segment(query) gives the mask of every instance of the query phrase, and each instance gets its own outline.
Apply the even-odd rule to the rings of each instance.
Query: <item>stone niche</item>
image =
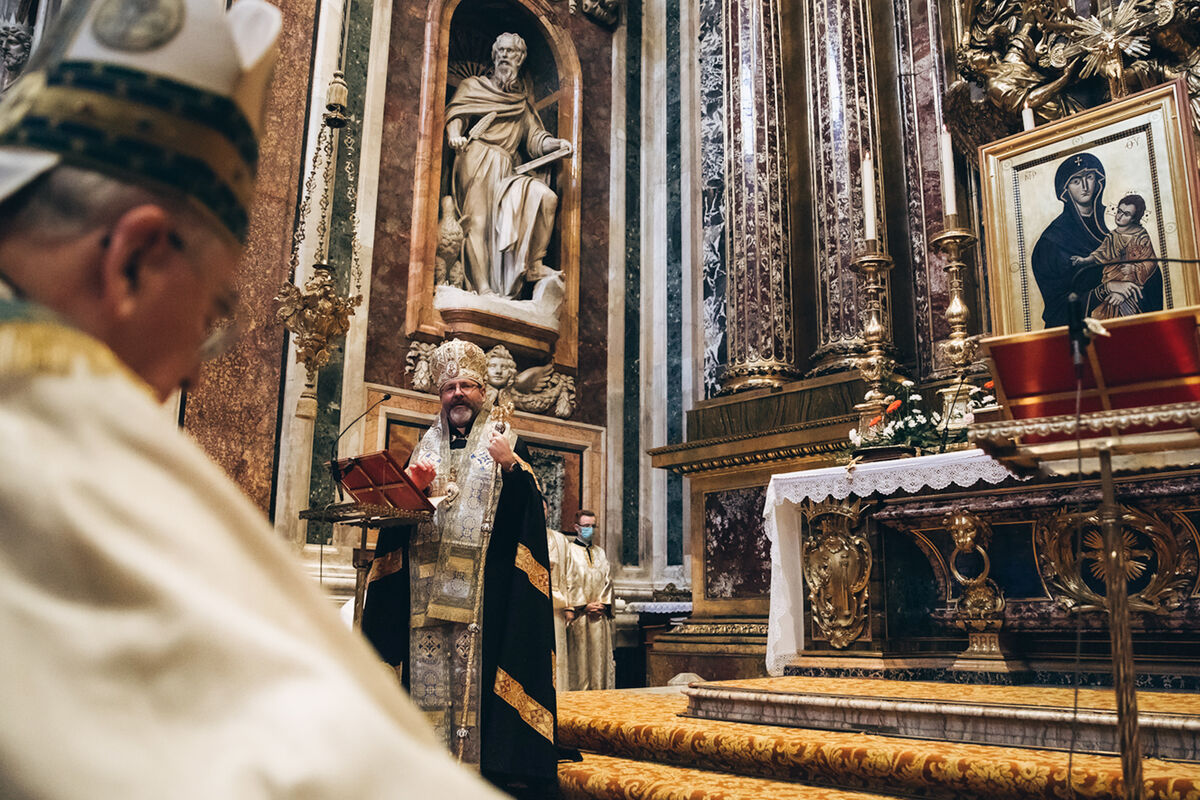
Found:
[[[579,362],[580,229],[582,90],[580,62],[571,36],[552,19],[543,5],[519,0],[452,0],[430,4],[422,78],[418,144],[416,158],[405,332],[408,337],[430,341],[453,335],[472,340],[484,347],[503,343],[518,357],[544,363],[550,359],[560,368],[573,373]],[[459,252],[454,240],[482,227],[479,216],[471,217],[457,205],[466,159],[450,147],[446,133],[447,103],[466,79],[491,75],[493,42],[503,33],[516,33],[525,41],[527,53],[513,92],[527,92],[542,127],[550,136],[570,143],[571,154],[530,173],[557,196],[557,209],[543,262],[543,279],[528,283],[511,297],[474,290],[465,247]],[[462,133],[473,142],[490,126],[484,113],[463,116]],[[522,144],[517,153],[517,169],[542,153],[527,153]],[[503,114],[490,123],[505,125]]]

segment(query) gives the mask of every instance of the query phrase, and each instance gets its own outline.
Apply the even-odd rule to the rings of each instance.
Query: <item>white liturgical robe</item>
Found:
[[[556,651],[555,658],[556,669],[555,680],[556,690],[566,691],[570,688],[569,675],[569,661],[567,644],[565,610],[567,606],[566,595],[567,590],[566,583],[567,548],[571,547],[571,542],[562,532],[547,528],[548,545],[550,568],[551,595],[554,617],[555,647]]]
[[[611,615],[613,600],[613,588],[608,559],[603,549],[594,545],[584,546],[575,538],[567,549],[566,575],[567,603],[576,608],[577,616],[567,627],[567,645],[570,668],[570,690],[615,689],[615,668],[613,654],[613,621]],[[581,607],[593,602],[605,603],[606,610],[598,614],[587,614]]]
[[[7,798],[223,798],[500,798],[500,794],[454,763],[365,642],[340,624],[335,610],[274,535],[263,514],[160,409],[149,392],[103,345],[68,327],[37,319],[23,319],[19,303],[0,299],[0,375],[0,746],[0,794]]]

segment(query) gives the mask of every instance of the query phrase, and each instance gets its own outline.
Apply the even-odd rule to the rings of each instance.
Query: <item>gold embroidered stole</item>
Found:
[[[152,392],[142,379],[128,369],[107,346],[91,336],[71,326],[50,311],[33,303],[12,298],[10,293],[0,282],[0,374],[6,377],[44,374],[65,375],[80,367],[98,375],[120,373],[146,391]]]
[[[434,462],[438,468],[432,492],[447,496],[439,505],[432,522],[422,523],[414,550],[412,565],[417,582],[427,582],[422,591],[415,592],[412,619],[413,628],[445,621],[466,623],[475,622],[478,595],[482,592],[483,567],[502,481],[493,459],[487,451],[487,442],[496,423],[489,418],[490,403],[478,413],[463,450],[451,450],[449,426],[443,414],[424,436],[413,459],[424,458]],[[509,431],[510,442],[515,436]]]

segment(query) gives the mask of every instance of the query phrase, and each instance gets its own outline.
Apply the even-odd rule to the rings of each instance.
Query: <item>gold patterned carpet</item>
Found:
[[[687,706],[684,695],[618,690],[564,693],[559,696],[559,737],[562,744],[584,750],[584,762],[559,767],[565,794],[572,798],[627,798],[631,800],[740,800],[744,798],[863,798],[874,794],[894,797],[1020,799],[1069,798],[1109,798],[1122,798],[1120,762],[1114,757],[1075,754],[1068,787],[1068,753],[1005,747],[922,741],[856,733],[845,733],[692,719],[678,716]],[[1147,800],[1200,800],[1200,765],[1149,759],[1144,762],[1144,795]],[[911,683],[906,686],[915,696],[962,701],[1000,702],[997,688],[1022,704],[1058,704],[1060,689],[1046,695],[1024,688],[983,687]],[[1139,692],[1140,708],[1176,712],[1199,705],[1196,696]],[[880,693],[878,682],[823,679],[784,679],[791,681],[820,681],[824,692],[843,694]],[[1106,708],[1110,692],[1087,691],[1087,707]],[[763,681],[738,681],[727,685],[743,687]],[[758,783],[741,784],[737,775]],[[782,687],[769,678],[768,688]]]
[[[564,765],[559,767],[560,785],[566,800],[580,800],[587,798],[604,800],[747,800],[880,800],[880,795],[757,778],[622,759],[588,752],[581,763]]]
[[[954,684],[931,682],[888,680],[790,677],[752,679],[705,683],[709,687],[724,687],[783,693],[816,693],[859,697],[880,696],[896,699],[929,700],[960,703],[998,704],[996,705],[1072,708],[1074,690],[1070,688]],[[1200,716],[1200,695],[1179,693],[1139,691],[1137,695],[1139,711]],[[1115,695],[1112,689],[1079,689],[1079,705],[1080,709],[1115,710]]]

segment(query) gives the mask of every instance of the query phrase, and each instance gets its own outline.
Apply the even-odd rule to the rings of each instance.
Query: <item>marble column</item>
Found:
[[[819,374],[853,367],[853,357],[861,352],[862,302],[850,263],[863,244],[862,163],[867,153],[875,153],[878,176],[883,161],[876,121],[875,48],[872,41],[868,0],[814,0],[803,5],[804,70],[807,76],[812,192],[812,222],[813,228],[817,348],[811,357],[811,373]],[[878,196],[879,238],[886,241],[885,208]],[[885,291],[884,309],[891,307]]]
[[[778,385],[798,377],[793,316],[787,152],[783,97],[783,75],[778,0],[723,0],[726,170],[727,232],[727,360],[721,383],[725,393]]]

